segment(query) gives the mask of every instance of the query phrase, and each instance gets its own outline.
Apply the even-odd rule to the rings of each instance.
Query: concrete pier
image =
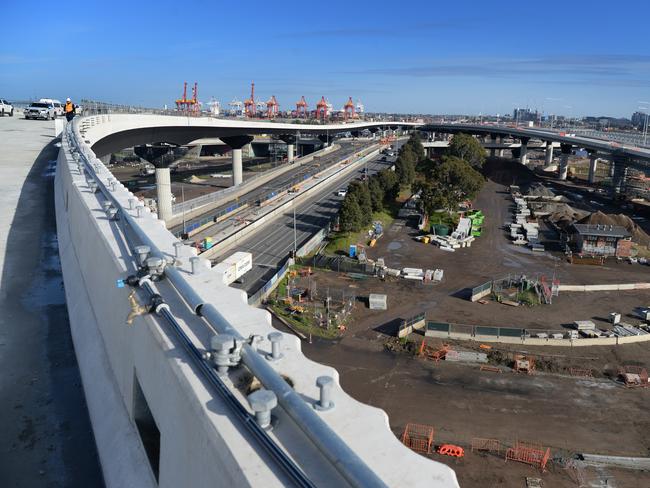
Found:
[[[520,164],[525,165],[526,165],[528,161],[527,156],[527,152],[528,148],[527,145],[529,141],[529,138],[522,138],[520,139],[521,143],[520,152],[519,154]]]
[[[157,204],[158,218],[168,223],[172,217],[172,197],[171,186],[170,171],[169,167],[161,167],[155,169],[157,197]]]
[[[551,165],[553,161],[553,150],[554,152],[553,144],[551,141],[547,141],[547,143],[545,151],[545,166],[547,167]]]
[[[561,150],[559,170],[558,178],[561,180],[566,180],[568,175],[568,159],[570,155],[573,147],[569,144],[561,144]]]
[[[590,162],[589,160],[589,165],[588,182],[593,184],[594,182],[595,184],[595,177],[597,169],[597,166],[599,159],[596,152],[590,152],[589,156]]]
[[[253,136],[233,136],[231,137],[221,137],[221,140],[229,146],[232,150],[233,180],[233,187],[241,184],[243,180],[242,149],[242,148],[253,140]]]

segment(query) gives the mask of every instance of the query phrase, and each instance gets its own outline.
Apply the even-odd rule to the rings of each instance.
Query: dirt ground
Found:
[[[627,389],[613,380],[617,367],[622,364],[650,366],[650,345],[644,343],[613,347],[538,347],[492,344],[493,350],[505,356],[518,352],[536,355],[540,369],[533,375],[518,375],[505,366],[502,374],[480,371],[478,365],[422,360],[411,353],[387,351],[385,345],[400,319],[425,311],[429,319],[459,323],[560,329],[575,320],[594,319],[599,327],[607,327],[606,317],[613,311],[621,312],[628,323],[639,322],[631,314],[635,307],[648,305],[649,292],[561,292],[551,305],[512,307],[490,302],[486,306],[466,300],[467,289],[494,278],[515,274],[555,276],[567,284],[650,282],[650,267],[613,262],[604,267],[570,265],[558,253],[533,254],[510,244],[501,226],[508,218],[511,203],[504,186],[513,175],[504,173],[489,181],[474,205],[487,215],[484,231],[471,248],[449,253],[413,240],[415,230],[397,220],[368,254],[371,258],[383,257],[389,267],[444,268],[445,279],[436,286],[404,281],[382,282],[374,278],[358,280],[333,272],[317,271],[313,277],[321,288],[346,289],[363,298],[372,292],[388,294],[388,311],[370,311],[360,299],[345,333],[338,341],[317,340],[302,347],[309,358],[338,368],[343,388],[359,400],[386,410],[393,430],[398,437],[409,422],[434,426],[436,443],[451,442],[469,448],[473,437],[495,438],[508,445],[518,440],[535,442],[550,447],[555,460],[544,475],[526,465],[504,461],[503,457],[471,453],[459,461],[434,454],[430,457],[453,466],[463,487],[523,487],[527,476],[540,476],[546,487],[578,487],[570,471],[563,468],[560,460],[581,452],[629,456],[650,456],[650,417],[647,413],[650,389]],[[650,487],[650,473],[612,468],[586,468],[587,486]],[[566,374],[569,367],[591,368],[595,378],[577,378]],[[461,350],[477,350],[479,344],[452,342],[452,347]],[[423,336],[414,336],[417,344]]]

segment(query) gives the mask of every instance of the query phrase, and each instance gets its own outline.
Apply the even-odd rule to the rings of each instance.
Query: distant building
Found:
[[[521,122],[535,122],[540,120],[540,114],[536,111],[532,111],[526,107],[525,109],[519,108],[515,108],[513,112],[513,120]]]
[[[646,120],[646,114],[642,112],[638,111],[633,113],[631,119],[632,125],[640,129],[644,127]]]
[[[582,255],[591,255],[609,257],[626,257],[630,256],[632,242],[630,233],[625,228],[621,226],[597,224],[574,224],[569,228],[568,235],[568,242],[573,252]]]

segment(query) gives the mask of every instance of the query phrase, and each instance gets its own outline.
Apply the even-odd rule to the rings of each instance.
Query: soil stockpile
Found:
[[[629,217],[623,214],[606,214],[599,211],[586,216],[577,222],[581,224],[598,225],[611,225],[624,227],[632,236],[632,241],[645,246],[650,246],[650,236],[646,233]]]

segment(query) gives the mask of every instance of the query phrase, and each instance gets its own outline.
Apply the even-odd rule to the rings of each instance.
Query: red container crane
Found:
[[[266,102],[267,108],[267,116],[270,120],[270,118],[274,118],[278,114],[279,110],[279,104],[276,99],[274,95]]]
[[[302,117],[307,118],[308,116],[308,105],[303,95],[300,100],[296,103],[296,116],[298,117]]]
[[[353,102],[351,97],[349,97],[349,99],[345,104],[343,108],[344,108],[344,117],[347,121],[348,118],[354,118],[355,116],[355,107],[354,102]]]
[[[256,103],[254,95],[254,82],[251,82],[251,94],[250,98],[244,101],[245,112],[246,116],[251,117],[251,118],[256,116]]]
[[[327,102],[323,96],[316,106],[316,118],[319,119],[319,118],[324,120],[327,116],[327,112],[328,108]]]

